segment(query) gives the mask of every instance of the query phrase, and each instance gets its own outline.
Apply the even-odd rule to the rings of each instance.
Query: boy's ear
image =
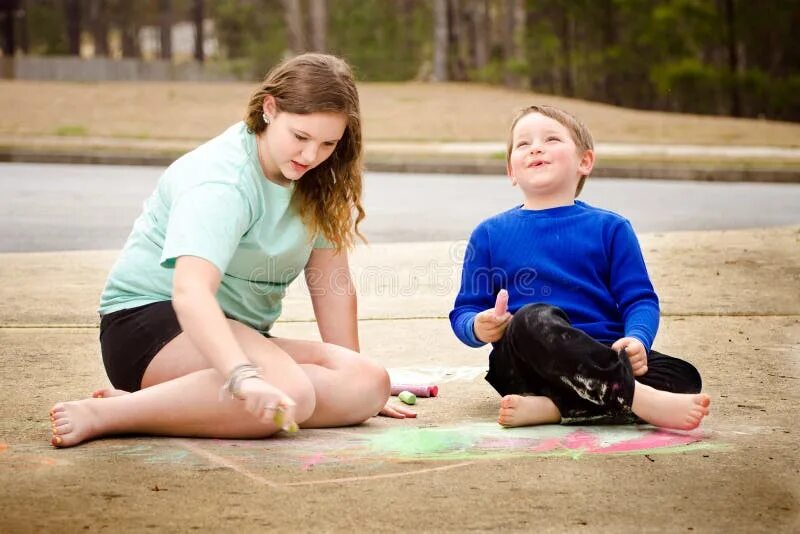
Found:
[[[277,113],[277,105],[275,99],[272,95],[267,94],[264,98],[262,108],[264,113],[266,113],[269,117],[274,118]]]
[[[593,150],[586,150],[583,154],[580,161],[578,169],[580,173],[584,176],[588,176],[591,172],[593,168],[595,161],[595,155]]]
[[[517,181],[514,175],[510,165],[510,162],[507,162],[506,169],[507,175],[511,182],[512,186],[516,186],[517,185]]]

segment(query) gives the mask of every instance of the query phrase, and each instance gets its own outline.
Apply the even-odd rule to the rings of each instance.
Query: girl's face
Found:
[[[569,197],[573,200],[580,176],[590,173],[594,159],[591,151],[580,154],[568,129],[558,121],[537,113],[531,113],[520,119],[513,128],[512,149],[508,165],[508,173],[513,185],[519,185],[527,198],[546,197]]]
[[[264,111],[271,121],[265,132],[261,135],[262,149],[262,159],[268,179],[281,185],[298,180],[309,170],[317,166],[330,157],[344,133],[347,125],[347,118],[343,113],[319,112],[308,114],[295,114],[276,110],[274,98],[268,95],[264,102]]]

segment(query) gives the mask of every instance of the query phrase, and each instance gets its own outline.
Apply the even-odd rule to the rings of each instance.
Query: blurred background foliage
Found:
[[[360,81],[449,81],[489,83],[635,108],[800,121],[800,47],[793,33],[800,25],[800,0],[215,0],[0,0],[0,25],[3,31],[3,54],[104,56],[203,62],[243,80],[256,80],[283,57],[313,50],[344,56],[354,67]],[[188,29],[188,50],[181,35],[180,26]]]

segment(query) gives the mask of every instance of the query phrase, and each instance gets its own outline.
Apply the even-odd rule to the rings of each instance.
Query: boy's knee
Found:
[[[567,320],[563,311],[554,306],[542,303],[534,303],[525,305],[514,314],[512,321],[512,325],[516,329],[523,329],[530,332],[542,332]]]

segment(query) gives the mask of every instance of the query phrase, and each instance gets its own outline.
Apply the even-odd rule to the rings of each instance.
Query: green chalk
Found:
[[[415,394],[409,391],[403,391],[398,394],[398,398],[404,403],[410,405],[415,405],[417,398]]]
[[[292,422],[285,430],[289,433],[294,433],[298,432],[299,428],[299,427],[296,422]]]

